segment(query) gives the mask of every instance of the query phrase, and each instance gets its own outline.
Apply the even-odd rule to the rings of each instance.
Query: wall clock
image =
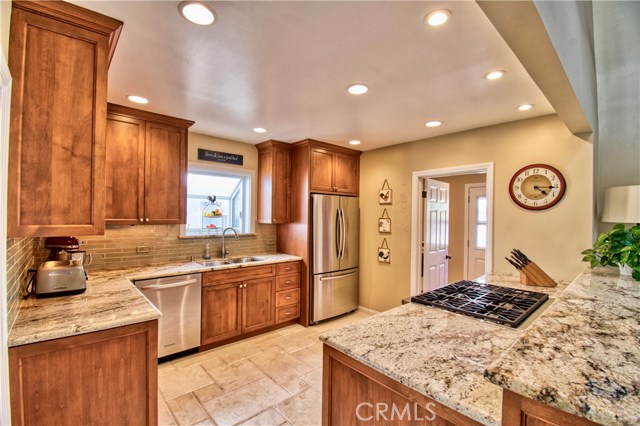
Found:
[[[554,167],[544,164],[532,164],[524,167],[517,171],[511,179],[509,186],[509,192],[512,199],[518,206],[528,210],[542,210],[547,209],[557,204],[564,196],[566,189],[566,182],[564,176]]]

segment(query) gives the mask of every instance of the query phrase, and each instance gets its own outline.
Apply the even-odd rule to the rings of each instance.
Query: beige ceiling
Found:
[[[219,18],[213,26],[203,27],[190,24],[178,14],[177,2],[141,1],[73,1],[80,5],[124,21],[124,27],[109,72],[109,102],[133,106],[124,96],[137,93],[151,100],[143,109],[196,121],[194,132],[250,143],[273,139],[292,142],[308,137],[345,146],[350,139],[363,140],[359,149],[364,150],[552,113],[552,107],[476,3],[469,1],[388,2],[376,1],[300,1],[210,2]],[[451,10],[453,16],[445,26],[435,28],[424,25],[423,18],[430,11],[442,8]],[[349,95],[344,88],[352,82],[365,82],[371,89],[363,96]],[[488,81],[482,78],[486,71],[504,69],[508,72],[502,80]],[[531,102],[536,107],[528,112],[517,112],[516,105]],[[426,128],[424,122],[438,119],[444,123],[440,128]],[[255,134],[251,129],[258,126],[270,129],[266,135]]]

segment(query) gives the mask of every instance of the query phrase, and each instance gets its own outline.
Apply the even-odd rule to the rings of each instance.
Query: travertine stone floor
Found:
[[[161,363],[159,367],[159,424],[163,426],[176,425],[209,425],[276,426],[280,425],[311,426],[321,425],[322,344],[317,337],[323,332],[368,317],[364,313],[356,312],[349,315],[308,328],[295,325],[205,352]]]

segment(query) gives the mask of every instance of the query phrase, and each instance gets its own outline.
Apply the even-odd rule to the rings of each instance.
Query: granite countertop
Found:
[[[30,298],[23,301],[19,309],[16,321],[9,333],[8,340],[9,347],[82,334],[157,319],[162,315],[137,289],[131,282],[135,280],[220,270],[233,269],[266,264],[300,260],[301,257],[283,254],[267,254],[258,256],[264,260],[243,264],[235,264],[212,267],[206,267],[196,262],[176,263],[146,267],[112,270],[90,270],[86,290],[83,294],[42,299]]]
[[[485,425],[501,425],[502,389],[483,378],[485,368],[516,341],[523,331],[435,308],[409,303],[339,329],[322,334],[319,338],[329,345],[401,383]],[[513,287],[519,287],[518,277],[512,274],[487,275],[481,280],[492,284]],[[562,291],[566,283],[555,288],[521,287],[529,290],[556,293]]]
[[[617,270],[598,268],[584,272],[558,297],[557,301],[532,324],[509,350],[488,366],[486,374],[490,381],[512,391],[598,423],[609,425],[640,425],[640,284],[629,277],[621,277]]]

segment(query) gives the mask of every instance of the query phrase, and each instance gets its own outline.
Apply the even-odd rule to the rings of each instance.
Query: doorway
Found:
[[[493,163],[482,163],[455,167],[412,172],[412,220],[411,243],[411,296],[451,282],[458,281],[479,272],[474,278],[492,271]],[[466,184],[484,184],[484,195],[480,196],[480,203],[476,208],[481,210],[481,216],[476,212],[476,228],[469,228],[470,204]],[[437,207],[433,204],[436,193],[448,195],[449,207],[443,208]],[[471,237],[476,232],[479,240],[474,242],[475,251],[466,250],[467,241],[471,244]],[[476,255],[472,264],[477,270],[470,270],[469,265],[472,254]],[[445,183],[444,189],[433,189],[440,186],[433,181]],[[443,209],[448,210],[445,216]],[[441,228],[446,224],[446,229]]]
[[[486,183],[471,183],[465,185],[465,190],[464,237],[463,241],[464,249],[464,255],[463,276],[465,280],[473,280],[485,274],[486,241],[487,239],[487,210]]]

